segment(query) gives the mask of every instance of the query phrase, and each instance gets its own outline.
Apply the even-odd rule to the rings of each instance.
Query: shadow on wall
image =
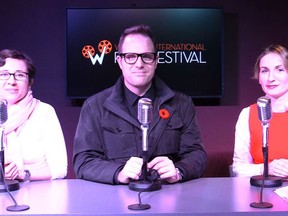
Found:
[[[233,153],[229,152],[226,153],[222,152],[220,153],[207,153],[208,155],[208,166],[206,171],[204,175],[204,177],[228,177],[230,176],[229,167],[232,163]]]

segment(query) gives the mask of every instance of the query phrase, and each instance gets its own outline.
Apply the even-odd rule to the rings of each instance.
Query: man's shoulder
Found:
[[[180,91],[174,90],[174,94],[175,94],[174,98],[180,101],[186,102],[190,102],[192,101],[192,97]]]
[[[106,89],[105,89],[89,97],[85,100],[85,103],[99,103],[104,101],[107,100],[107,99],[111,94],[113,87],[111,87]]]

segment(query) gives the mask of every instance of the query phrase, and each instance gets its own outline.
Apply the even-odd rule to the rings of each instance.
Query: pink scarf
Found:
[[[7,135],[12,132],[14,131],[14,132],[18,133],[20,132],[22,127],[29,118],[32,113],[33,113],[34,109],[38,106],[39,102],[37,99],[33,98],[32,92],[33,91],[29,90],[26,96],[16,104],[11,105],[8,109],[8,119],[6,123],[5,124],[5,134]]]

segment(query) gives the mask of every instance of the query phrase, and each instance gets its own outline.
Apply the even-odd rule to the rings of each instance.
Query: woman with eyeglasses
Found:
[[[64,178],[67,173],[67,156],[65,142],[61,127],[55,111],[52,106],[33,97],[32,89],[31,89],[34,79],[36,71],[31,59],[26,54],[16,50],[5,49],[0,52],[0,92],[1,112],[5,112],[3,109],[7,108],[7,112],[8,116],[7,121],[1,122],[4,129],[3,144],[5,156],[5,178],[11,180],[16,179],[21,181],[38,180],[44,180],[60,178]]]

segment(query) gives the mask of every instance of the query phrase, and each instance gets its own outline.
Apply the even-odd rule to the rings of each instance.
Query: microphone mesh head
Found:
[[[0,100],[0,125],[2,125],[6,122],[8,118],[7,107],[7,102],[6,100],[2,100],[1,102]]]
[[[265,97],[262,97],[258,98],[257,102],[258,110],[258,116],[259,120],[263,123],[267,123],[271,118],[272,117],[271,110],[271,102],[270,98],[263,96]]]
[[[138,119],[141,124],[146,125],[150,123],[152,119],[152,101],[148,98],[140,98],[138,102]]]

